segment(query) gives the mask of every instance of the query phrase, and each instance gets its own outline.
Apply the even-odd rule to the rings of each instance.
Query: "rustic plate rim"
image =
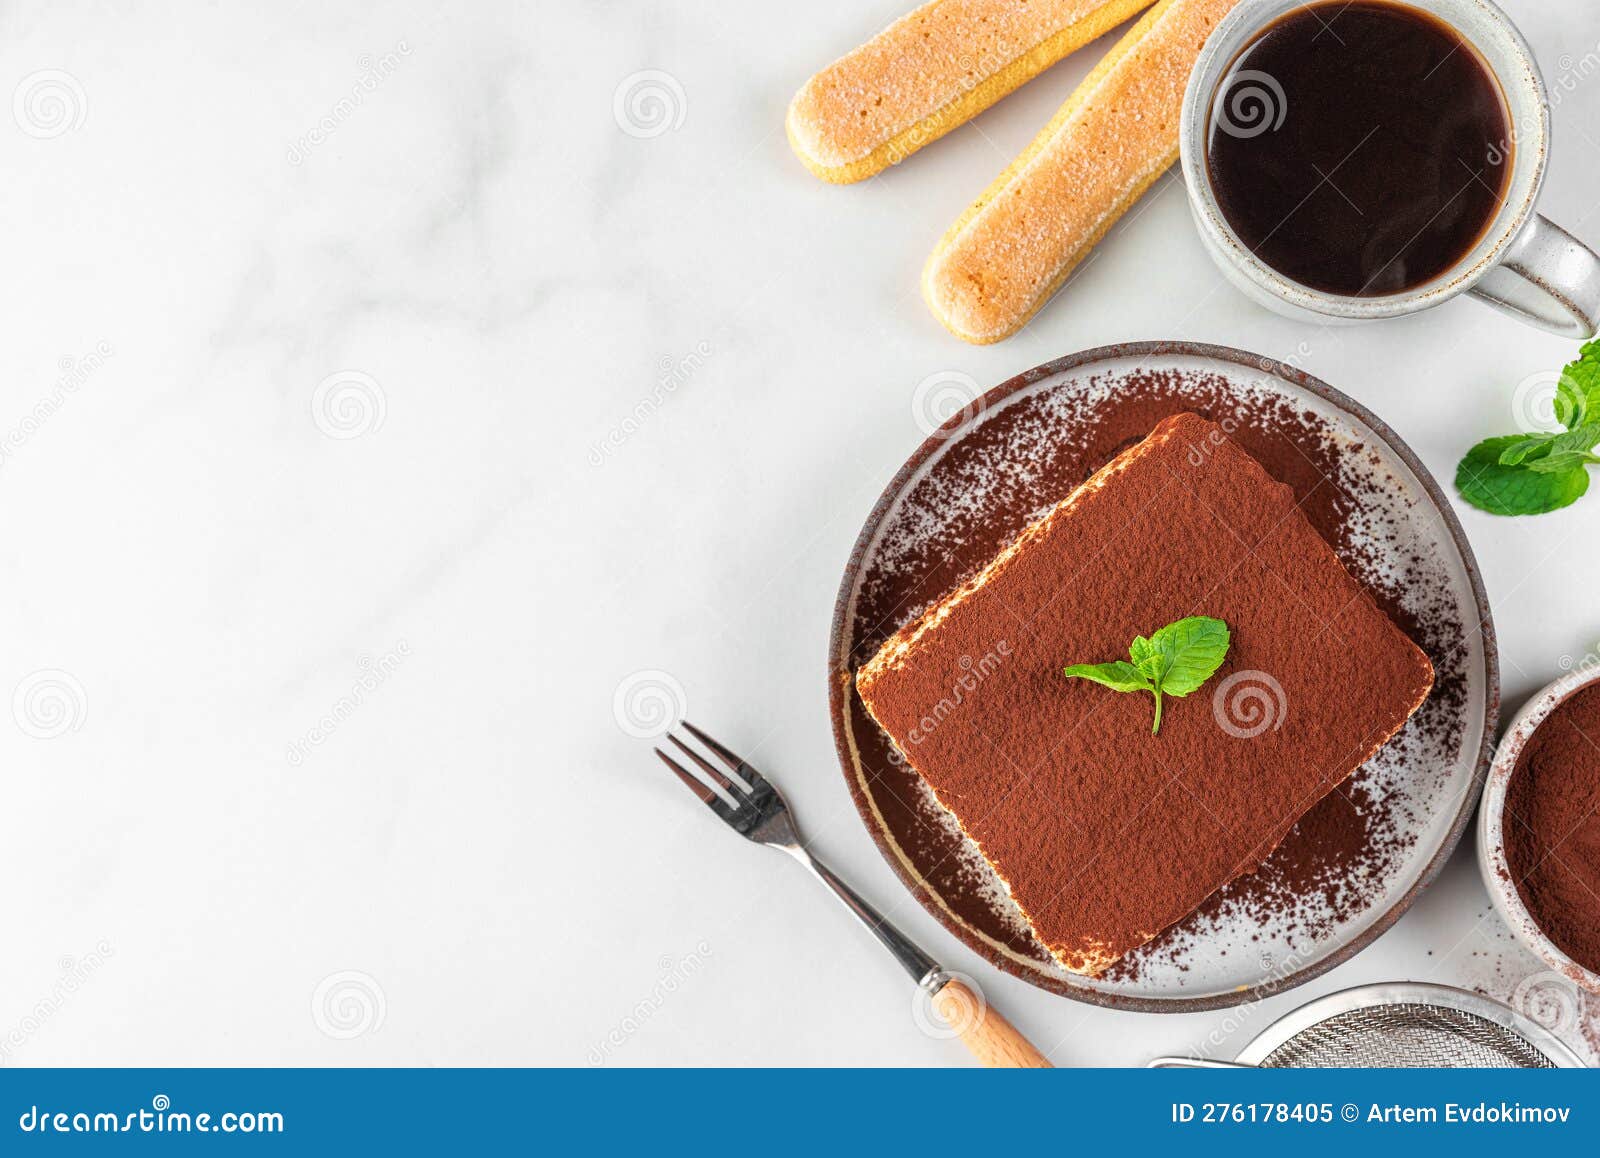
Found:
[[[1093,1005],[1144,1012],[1185,1013],[1220,1009],[1265,999],[1315,979],[1349,960],[1390,929],[1443,870],[1473,819],[1493,757],[1500,705],[1498,649],[1490,606],[1475,555],[1457,515],[1436,479],[1406,442],[1391,427],[1361,403],[1304,370],[1278,360],[1223,345],[1182,340],[1150,340],[1102,345],[1056,358],[1015,375],[985,392],[974,404],[959,411],[926,438],[888,482],[870,510],[850,552],[836,599],[830,627],[828,663],[829,708],[836,753],[853,805],[878,850],[913,896],[946,930],[996,968],[1048,991]],[[874,818],[872,802],[857,782],[845,718],[854,692],[849,660],[847,609],[869,547],[889,508],[914,473],[962,427],[979,419],[991,407],[1042,380],[1099,361],[1150,356],[1208,358],[1271,374],[1306,390],[1366,425],[1413,472],[1438,514],[1462,560],[1477,610],[1484,651],[1484,724],[1472,778],[1443,841],[1416,880],[1367,929],[1320,960],[1295,971],[1228,992],[1176,997],[1149,997],[1100,991],[1071,981],[1026,970],[974,936],[950,915],[937,895],[908,871]]]

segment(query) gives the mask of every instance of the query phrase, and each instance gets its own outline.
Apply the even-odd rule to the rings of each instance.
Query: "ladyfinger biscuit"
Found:
[[[812,77],[792,100],[785,123],[792,149],[811,172],[825,181],[842,184],[862,180],[901,160],[984,110],[1071,52],[1150,5],[1149,0],[932,0],[892,24],[877,36]]]
[[[1210,31],[1240,0],[1161,0],[1107,54],[1024,152],[973,203],[938,243],[923,272],[923,297],[942,324],[961,340],[982,344],[998,341],[1017,331],[1047,302],[1098,240],[1177,157],[1180,109],[1189,74]]]

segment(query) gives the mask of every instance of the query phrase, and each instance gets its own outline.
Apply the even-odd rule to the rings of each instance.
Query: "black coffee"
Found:
[[[1453,266],[1478,242],[1502,203],[1509,178],[1512,148],[1509,116],[1497,81],[1476,51],[1448,26],[1418,10],[1395,3],[1333,0],[1301,8],[1263,29],[1232,63],[1213,100],[1207,132],[1207,167],[1222,214],[1242,241],[1266,264],[1304,286],[1340,295],[1379,296],[1416,288]]]

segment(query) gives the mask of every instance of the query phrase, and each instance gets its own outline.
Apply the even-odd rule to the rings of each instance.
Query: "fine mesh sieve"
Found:
[[[1554,1068],[1554,1063],[1522,1037],[1509,1029],[1471,1013],[1426,1004],[1404,1003],[1352,1010],[1331,1017],[1299,1033],[1272,1051],[1258,1064],[1264,1068],[1341,1067],[1367,1067]]]
[[[1494,1000],[1452,987],[1420,984],[1387,984],[1358,987],[1315,1000],[1273,1023],[1243,1050],[1233,1065],[1267,1068],[1421,1068],[1546,1068],[1579,1067],[1584,1064],[1575,1053],[1548,1030]],[[1160,1067],[1230,1065],[1196,1059],[1162,1058],[1151,1064]]]

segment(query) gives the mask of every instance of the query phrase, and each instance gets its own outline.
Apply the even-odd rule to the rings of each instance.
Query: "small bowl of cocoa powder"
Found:
[[[1527,703],[1508,727],[1491,766],[1479,816],[1478,861],[1492,901],[1517,938],[1553,969],[1590,992],[1600,994],[1600,663],[1586,664],[1550,684]]]

